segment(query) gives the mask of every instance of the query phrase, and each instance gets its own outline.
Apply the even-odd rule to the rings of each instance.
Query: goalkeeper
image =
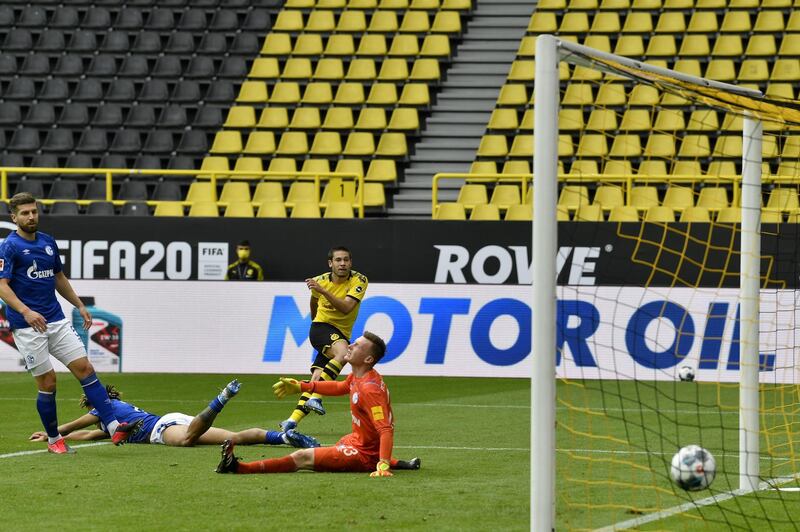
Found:
[[[301,449],[285,457],[251,462],[241,462],[234,454],[234,441],[226,440],[222,446],[222,457],[216,471],[220,473],[283,473],[307,470],[330,472],[371,472],[371,477],[385,477],[392,476],[390,469],[420,469],[420,458],[415,458],[410,461],[393,460],[391,456],[393,445],[394,425],[388,389],[374,366],[384,355],[386,347],[384,340],[372,333],[365,330],[364,335],[348,346],[344,360],[350,363],[353,372],[343,381],[324,381],[300,382],[294,379],[282,378],[273,387],[275,395],[280,398],[302,392],[319,393],[323,395],[343,395],[349,392],[352,421],[352,433],[342,437],[335,446]]]

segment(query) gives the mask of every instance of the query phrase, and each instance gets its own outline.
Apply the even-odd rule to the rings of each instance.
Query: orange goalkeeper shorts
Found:
[[[321,472],[369,472],[376,470],[378,459],[376,458],[367,456],[361,452],[358,448],[340,442],[336,446],[314,448],[314,470]]]

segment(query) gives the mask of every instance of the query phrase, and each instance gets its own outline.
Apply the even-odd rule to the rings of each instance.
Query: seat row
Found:
[[[349,9],[338,14],[326,9],[315,9],[308,12],[285,8],[278,15],[272,27],[272,32],[363,33],[414,33],[419,34],[434,33],[457,34],[461,32],[461,13],[456,10],[439,10],[431,17],[426,10],[409,9],[398,14],[397,10],[380,9],[367,13],[366,11]]]
[[[105,129],[86,129],[82,131],[63,128],[50,130],[46,133],[35,128],[22,128],[14,131],[8,143],[4,148],[9,152],[33,153],[39,150],[64,154],[76,152],[101,154],[108,152],[134,155],[139,153],[158,154],[169,154],[173,152],[188,154],[204,154],[208,148],[206,133],[198,130],[189,130],[179,133],[158,129],[147,131],[128,129],[111,130]],[[0,140],[5,140],[5,135],[0,135]]]
[[[41,6],[45,8],[72,7],[85,7],[95,9],[111,10],[124,7],[147,7],[156,6],[160,8],[187,8],[244,10],[248,8],[263,8],[272,9],[279,8],[282,2],[281,0],[65,0],[29,0],[26,4]],[[7,4],[18,7],[21,3],[16,0],[1,0],[0,4]]]
[[[450,40],[446,34],[432,34],[424,36],[397,33],[395,34],[367,33],[355,37],[351,34],[334,34],[326,37],[320,36],[301,35],[293,39],[288,33],[269,33],[260,53],[265,56],[284,56],[290,53],[297,55],[354,56],[376,57],[383,56],[406,57],[421,56],[426,57],[449,58],[451,54]]]
[[[377,135],[370,132],[351,132],[344,142],[339,133],[332,131],[321,131],[315,134],[310,144],[307,133],[299,131],[290,131],[282,133],[277,141],[273,131],[252,131],[244,142],[239,131],[224,130],[217,132],[209,153],[216,155],[235,155],[240,154],[266,156],[274,154],[280,156],[303,156],[307,154],[317,157],[339,158],[337,157],[366,158],[377,157],[404,160],[409,154],[405,133],[388,132]]]
[[[391,107],[395,106],[427,108],[432,103],[428,84],[411,82],[404,85],[398,96],[397,86],[393,83],[379,82],[365,85],[361,82],[342,82],[337,85],[329,82],[308,82],[302,92],[300,83],[293,81],[279,81],[271,85],[259,80],[247,80],[242,83],[236,102],[243,104],[266,104],[288,106],[301,104],[323,106],[337,105],[344,106],[356,106],[369,105]]]
[[[400,83],[408,81],[416,81],[432,83],[438,82],[441,77],[439,61],[434,58],[416,58],[412,60],[402,57],[377,58],[361,57],[346,59],[335,57],[312,58],[298,57],[287,58],[281,65],[276,57],[261,57],[254,60],[248,75],[249,79],[305,79],[321,81],[382,81]]]
[[[310,202],[301,202],[288,209],[285,204],[278,202],[268,202],[256,207],[252,204],[247,202],[229,203],[223,210],[222,216],[230,218],[305,218],[350,219],[355,217],[354,210],[350,204],[345,202],[335,202],[322,209],[318,203]],[[180,203],[161,203],[156,206],[154,212],[154,216],[163,216],[180,217],[186,215],[193,217],[219,217],[221,208],[216,202],[195,202],[190,205],[187,214],[185,207]]]
[[[73,31],[77,29],[105,31],[112,27],[121,30],[181,31],[202,32],[235,32],[240,29],[250,32],[264,32],[270,28],[272,19],[268,9],[256,9],[238,15],[235,10],[219,9],[210,12],[203,8],[174,9],[165,7],[149,8],[130,6],[129,1],[127,6],[117,10],[104,7],[80,7],[64,5],[53,8],[34,5],[26,6],[16,9],[8,5],[0,5],[0,29],[15,27],[21,29],[18,33],[20,40],[26,40],[25,32],[34,31],[46,28],[50,31],[60,30]]]
[[[382,107],[363,107],[356,115],[351,107],[329,107],[323,114],[318,107],[296,107],[290,114],[288,109],[281,107],[265,107],[257,120],[257,113],[254,107],[237,105],[230,108],[223,126],[227,129],[291,129],[314,130],[318,129],[341,130],[367,130],[375,132],[386,130],[393,131],[405,131],[413,134],[419,131],[420,125],[418,110],[412,107],[398,107],[388,112]],[[0,104],[0,120],[2,120],[2,104]]]
[[[192,170],[196,168],[195,156],[177,155],[169,155],[141,154],[130,156],[123,154],[101,154],[77,153],[68,155],[48,152],[33,154],[23,152],[21,153],[7,153],[0,156],[0,165],[7,167],[60,168],[71,169],[104,168],[119,169],[156,170],[165,168],[171,170]],[[65,179],[87,180],[87,175],[63,174]],[[41,174],[31,174],[32,178],[41,179]],[[170,175],[171,180],[181,179]],[[11,177],[18,176],[14,173]]]
[[[760,7],[762,10],[790,8],[797,4],[795,0],[540,0],[537,5],[537,9],[542,11],[551,10],[562,11],[568,9],[572,11],[583,10],[595,11],[600,10],[646,10],[650,11],[671,10],[710,9],[723,9],[727,8],[736,9],[756,9]]]
[[[283,7],[291,9],[309,10],[313,9],[354,10],[404,10],[408,9],[434,11],[441,10],[457,10],[469,12],[472,8],[472,0],[286,0]]]
[[[380,183],[364,183],[363,191],[358,190],[355,181],[333,178],[324,184],[321,195],[313,182],[296,180],[291,182],[285,193],[283,183],[276,181],[260,181],[252,192],[249,182],[243,181],[226,181],[218,196],[216,187],[209,181],[196,181],[191,184],[185,198],[185,202],[213,202],[218,201],[224,204],[237,203],[252,203],[257,207],[265,203],[281,203],[290,209],[301,203],[314,203],[325,209],[332,203],[342,202],[350,204],[353,208],[357,207],[359,194],[363,196],[364,207],[385,207],[384,186]]]

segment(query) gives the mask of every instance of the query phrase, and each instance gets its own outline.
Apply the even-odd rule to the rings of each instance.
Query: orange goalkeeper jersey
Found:
[[[319,393],[323,395],[343,395],[349,392],[352,423],[352,435],[346,436],[348,444],[354,446],[365,455],[377,458],[390,459],[392,450],[394,425],[389,392],[379,373],[374,369],[358,379],[352,373],[343,381],[327,381],[305,382],[301,384],[302,391]]]

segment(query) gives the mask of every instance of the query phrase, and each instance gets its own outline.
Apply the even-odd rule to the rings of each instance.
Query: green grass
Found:
[[[3,494],[4,529],[41,530],[44,522],[38,509],[46,508],[53,525],[65,530],[107,530],[112,522],[124,522],[123,529],[182,530],[529,530],[530,488],[530,382],[524,379],[406,378],[387,377],[396,418],[395,455],[402,458],[422,457],[421,471],[397,473],[392,479],[370,479],[367,474],[218,475],[213,472],[220,453],[216,447],[178,448],[144,445],[80,447],[75,456],[54,456],[43,453],[4,457],[9,453],[42,449],[44,444],[26,442],[30,433],[40,429],[32,380],[26,374],[0,373],[0,488]],[[557,528],[593,530],[738,488],[738,394],[734,385],[617,381],[582,381],[558,383]],[[794,529],[800,493],[764,491],[682,513],[637,527],[644,530]],[[127,400],[155,413],[179,411],[194,415],[232,375],[106,374],[104,380],[121,388]],[[800,444],[800,402],[797,388],[765,387],[761,468],[764,479],[796,474],[800,468],[796,450]],[[235,430],[257,426],[271,428],[287,416],[293,402],[276,400],[270,392],[274,376],[244,375],[242,391],[217,419],[216,425]],[[695,442],[713,451],[719,472],[710,490],[690,494],[674,488],[667,478],[668,464],[678,447]],[[328,416],[308,418],[300,427],[326,444],[334,443],[350,426],[347,398],[330,398],[325,400]],[[59,412],[62,422],[83,413],[76,405],[80,387],[73,378],[60,375]],[[237,447],[237,453],[247,460],[281,456],[292,450],[285,447]]]

